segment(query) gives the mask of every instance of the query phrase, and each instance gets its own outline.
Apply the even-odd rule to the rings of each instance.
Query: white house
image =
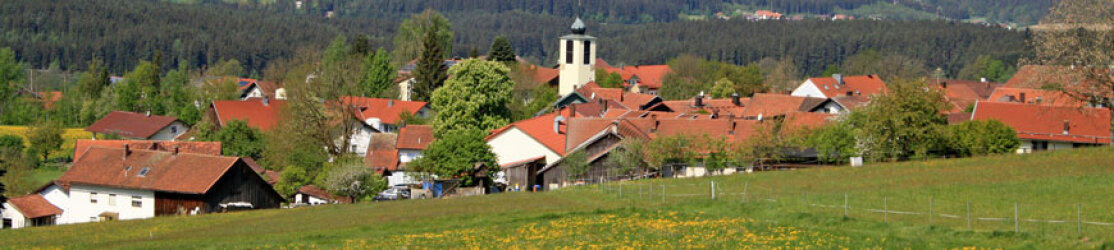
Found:
[[[129,139],[144,140],[173,140],[185,133],[189,130],[189,126],[175,117],[152,115],[148,112],[144,114],[120,111],[113,111],[88,127],[84,130],[97,134],[113,135]]]
[[[344,197],[340,197],[332,194],[325,190],[313,185],[307,185],[300,188],[291,198],[291,204],[296,206],[299,205],[312,205],[335,204],[344,204],[351,203],[351,199]]]
[[[841,96],[864,96],[868,97],[872,95],[884,93],[887,89],[885,83],[878,77],[873,75],[857,76],[843,76],[839,74],[835,74],[831,77],[810,78],[803,83],[791,93],[792,96],[826,98],[833,98]]]
[[[7,202],[2,204],[2,217],[2,229],[15,229],[24,227],[54,225],[63,210],[47,201],[42,195],[35,194],[25,196],[12,198]]]
[[[1006,102],[993,102],[981,101],[976,103],[972,116],[972,120],[997,120],[1014,129],[1021,143],[1016,153],[1029,153],[1034,151],[1051,150],[1059,150],[1099,145],[1105,145],[1111,143],[1111,114],[1108,109],[1064,106],[1052,106]]]
[[[496,130],[490,135],[485,138],[497,158],[497,163],[501,166],[511,163],[519,162],[544,156],[546,163],[554,162],[564,156],[566,144],[567,120],[570,113],[567,109],[562,109],[559,115],[555,112],[516,122]]]

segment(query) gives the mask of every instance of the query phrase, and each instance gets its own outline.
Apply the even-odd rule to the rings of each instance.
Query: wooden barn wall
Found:
[[[209,212],[209,208],[205,203],[202,195],[190,194],[167,193],[163,192],[155,192],[155,215],[157,216],[186,214],[195,208],[199,207],[203,210],[200,212]]]
[[[279,194],[256,173],[252,171],[244,162],[238,161],[209,191],[205,196],[205,200],[207,204],[212,211],[221,211],[220,204],[234,202],[247,202],[252,204],[254,208],[258,209],[263,208],[278,208],[283,201]]]

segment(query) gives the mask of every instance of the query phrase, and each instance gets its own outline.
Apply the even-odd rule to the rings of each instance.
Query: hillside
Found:
[[[80,70],[94,57],[103,59],[113,75],[120,75],[132,69],[139,60],[152,60],[161,52],[163,69],[168,71],[181,60],[196,69],[223,59],[238,59],[247,69],[244,76],[261,74],[270,61],[295,56],[300,49],[320,50],[336,35],[369,36],[370,46],[391,48],[395,29],[403,17],[344,16],[329,19],[314,15],[278,12],[263,8],[232,8],[151,1],[108,0],[104,1],[16,0],[0,7],[0,47],[12,47],[19,59],[39,69],[57,61],[63,69]],[[746,64],[766,58],[793,58],[803,76],[818,76],[828,65],[837,65],[851,55],[868,50],[912,58],[930,69],[941,68],[953,75],[981,55],[987,55],[1011,65],[1028,52],[1025,33],[997,28],[937,21],[846,21],[755,22],[734,20],[730,21],[683,21],[663,23],[627,24],[589,22],[589,33],[600,38],[600,56],[615,65],[660,64],[683,53],[738,64]],[[454,38],[452,55],[464,56],[473,45],[484,53],[495,36],[506,35],[519,55],[541,65],[552,65],[556,59],[556,38],[568,32],[569,17],[510,9],[495,13],[449,11],[445,14],[453,23]],[[43,16],[31,13],[56,13]]]
[[[742,245],[753,247],[884,248],[1102,248],[1114,245],[1114,223],[1114,214],[1109,213],[1114,196],[1107,195],[1114,172],[1114,148],[1097,148],[1058,152],[870,165],[859,168],[827,168],[686,179],[635,181],[603,186],[587,186],[543,193],[514,193],[441,200],[422,200],[260,211],[190,217],[175,217],[0,231],[0,245],[20,247],[125,248],[305,248],[322,247],[383,248],[416,247],[554,248],[683,247],[736,248]],[[717,199],[712,201],[710,183],[715,181]]]

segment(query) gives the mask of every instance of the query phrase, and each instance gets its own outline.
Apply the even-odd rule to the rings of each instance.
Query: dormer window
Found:
[[[144,177],[149,173],[150,169],[150,167],[146,167],[141,170],[140,171],[138,174],[139,177]]]

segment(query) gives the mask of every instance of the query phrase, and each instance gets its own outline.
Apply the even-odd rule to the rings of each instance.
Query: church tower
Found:
[[[559,76],[559,84],[558,95],[563,96],[572,93],[575,89],[595,80],[596,42],[596,38],[591,36],[586,35],[586,27],[583,21],[578,17],[571,27],[571,34],[560,37]]]

